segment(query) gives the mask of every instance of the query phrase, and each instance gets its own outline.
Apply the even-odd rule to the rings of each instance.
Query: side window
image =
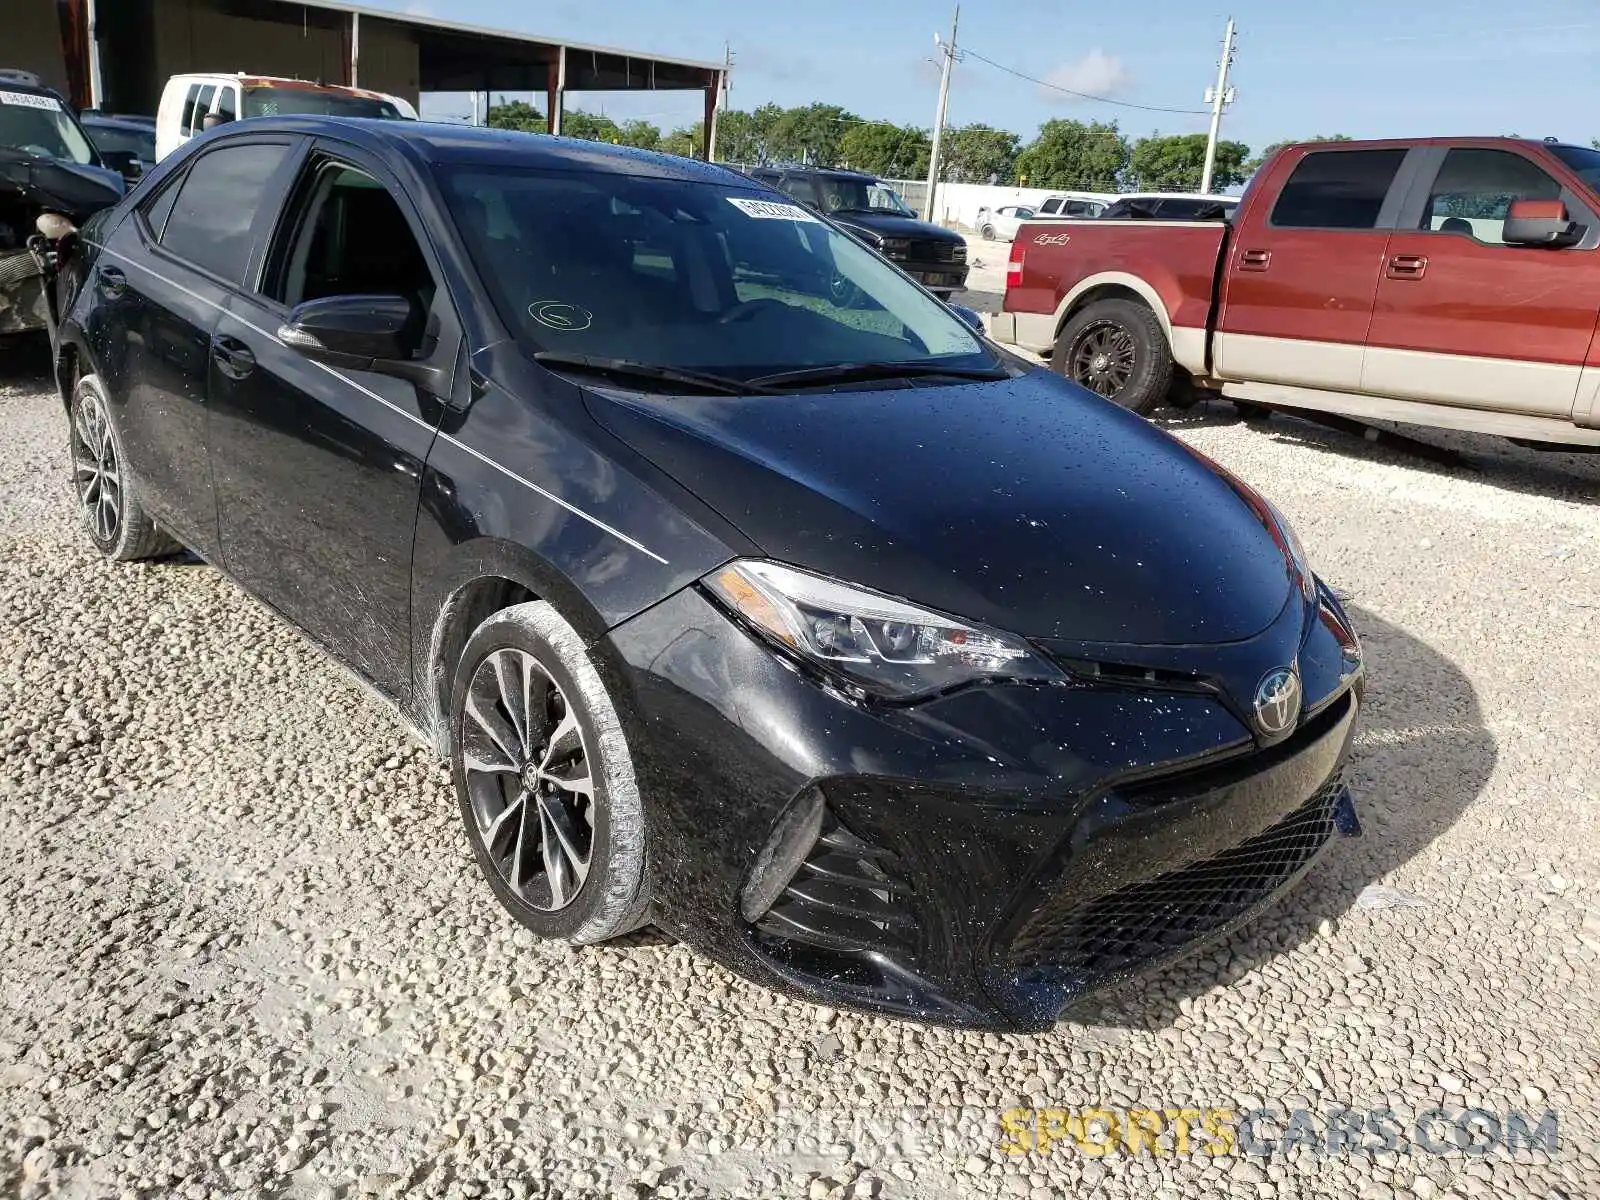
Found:
[[[1281,190],[1269,222],[1278,227],[1341,229],[1375,229],[1386,195],[1407,153],[1403,148],[1353,151],[1320,151],[1307,154],[1295,168]]]
[[[215,95],[216,89],[214,85],[206,85],[201,88],[193,107],[192,116],[192,124],[186,127],[185,132],[190,135],[198,134],[203,131],[204,118],[210,110]]]
[[[191,83],[188,87],[183,106],[180,122],[180,133],[187,137],[195,126],[198,120],[197,110],[202,86],[198,83]]]
[[[1039,211],[1041,214],[1048,215],[1057,214],[1060,210],[1063,202],[1058,198],[1046,199]]]
[[[284,224],[272,260],[276,267],[266,289],[268,295],[290,307],[306,301],[344,295],[400,295],[412,300],[419,316],[431,307],[436,286],[430,268],[399,205],[382,183],[357,168],[327,159],[312,169],[295,210]]]
[[[159,242],[178,196],[182,180],[183,172],[179,171],[163,184],[155,194],[141,204],[139,209],[149,227],[153,237]]]
[[[803,177],[792,177],[785,177],[782,187],[787,193],[806,204],[818,206],[820,202],[817,189],[811,180]]]
[[[187,172],[159,241],[165,250],[236,284],[242,282],[251,247],[251,230],[265,187],[290,150],[286,144],[253,144],[224,146],[202,155]]]
[[[216,111],[223,119],[231,121],[237,118],[238,114],[237,98],[238,88],[234,85],[228,85],[221,88],[220,93],[217,99]]]
[[[1449,151],[1432,186],[1419,226],[1423,230],[1465,235],[1487,244],[1503,244],[1504,223],[1513,200],[1552,200],[1561,198],[1561,185],[1532,161],[1510,151],[1492,149],[1458,148]]]

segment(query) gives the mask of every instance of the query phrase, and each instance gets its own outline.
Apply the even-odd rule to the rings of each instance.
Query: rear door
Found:
[[[1564,418],[1572,414],[1582,370],[1600,311],[1600,223],[1586,198],[1568,188],[1531,154],[1506,146],[1429,147],[1425,169],[1411,190],[1389,245],[1369,337],[1362,381],[1363,391],[1402,398]],[[1522,200],[1563,200],[1569,216],[1590,231],[1578,245],[1561,249],[1505,245],[1502,232],[1510,204]]]
[[[210,441],[224,564],[243,585],[277,608],[392,699],[405,698],[411,685],[410,595],[412,550],[422,469],[445,408],[440,398],[411,383],[373,372],[320,366],[284,345],[275,334],[298,302],[342,295],[401,295],[437,335],[434,360],[453,365],[461,349],[460,326],[413,206],[391,175],[367,155],[341,143],[318,144],[305,159],[250,285],[236,293],[216,329],[214,352],[218,364],[210,405]]]
[[[206,403],[209,385],[211,337],[230,290],[242,280],[257,235],[261,195],[287,160],[292,139],[263,137],[207,150],[117,226],[87,285],[97,289],[96,350],[132,471],[140,481],[142,497],[153,515],[192,549],[209,558],[216,546],[215,505],[206,449]]]
[[[1270,176],[1255,185],[1260,194],[1243,215],[1225,265],[1222,306],[1214,346],[1215,371],[1225,378],[1351,391],[1360,389],[1364,350],[1391,230],[1403,195],[1402,172],[1409,151],[1398,146],[1353,149],[1317,149],[1276,159]]]

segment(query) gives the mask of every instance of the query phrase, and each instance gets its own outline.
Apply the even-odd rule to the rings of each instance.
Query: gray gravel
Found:
[[[1354,771],[1369,836],[1339,846],[1288,904],[1210,954],[1121,993],[1044,1037],[948,1032],[813,1008],[754,988],[655,934],[581,951],[536,942],[501,915],[472,867],[443,768],[314,650],[204,565],[117,567],[100,561],[75,529],[65,489],[63,419],[36,363],[0,354],[0,1196],[795,1196],[1440,1197],[1599,1196],[1600,936],[1600,458],[1548,457],[1461,438],[1470,465],[1444,469],[1289,420],[1248,427],[1218,408],[1173,423],[1178,433],[1262,488],[1291,515],[1321,572],[1349,591],[1368,646],[1373,685]],[[1556,1111],[1560,1149],[1474,1157],[1406,1153],[1088,1156],[1064,1141],[1045,1153],[1003,1154],[998,1112],[1010,1106],[1258,1108],[1261,1104]]]

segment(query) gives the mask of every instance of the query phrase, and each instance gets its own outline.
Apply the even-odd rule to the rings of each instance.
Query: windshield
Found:
[[[585,172],[553,172],[461,166],[441,168],[450,205],[479,271],[512,329],[535,350],[615,358],[745,380],[790,370],[855,363],[903,363],[979,369],[997,366],[997,359],[951,311],[857,241],[786,198],[725,185]]]
[[[1549,148],[1556,156],[1579,176],[1595,196],[1600,196],[1600,150],[1567,145],[1553,145]]]
[[[279,87],[246,87],[244,94],[244,117],[252,117],[303,114],[390,119],[403,119],[396,105],[384,100],[309,88]]]
[[[871,185],[869,192],[870,207],[889,211],[902,215],[912,217],[916,215],[897,192],[882,183]]]
[[[96,164],[95,152],[75,120],[54,97],[33,93],[0,90],[0,147],[31,155],[84,165]]]
[[[797,190],[802,199],[814,202],[825,212],[886,210],[909,216],[911,212],[891,189],[872,180],[844,176],[816,175],[807,181],[812,187]]]
[[[154,129],[147,129],[93,124],[85,127],[97,149],[104,153],[122,151],[133,153],[142,163],[154,163],[156,159],[156,138]]]

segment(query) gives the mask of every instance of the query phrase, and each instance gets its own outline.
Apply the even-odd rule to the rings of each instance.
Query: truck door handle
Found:
[[[1424,277],[1428,261],[1425,255],[1395,255],[1389,260],[1386,271],[1386,278],[1397,280],[1416,280]]]
[[[225,375],[234,380],[241,380],[247,377],[254,369],[256,365],[255,357],[248,347],[238,339],[227,336],[221,336],[214,339],[212,345],[212,353],[219,370]]]
[[[1272,251],[1263,249],[1246,249],[1241,252],[1240,259],[1240,269],[1244,271],[1266,271],[1269,267]]]
[[[125,293],[128,285],[125,273],[120,269],[113,267],[105,267],[99,272],[98,287],[101,293],[108,299],[117,299]]]

